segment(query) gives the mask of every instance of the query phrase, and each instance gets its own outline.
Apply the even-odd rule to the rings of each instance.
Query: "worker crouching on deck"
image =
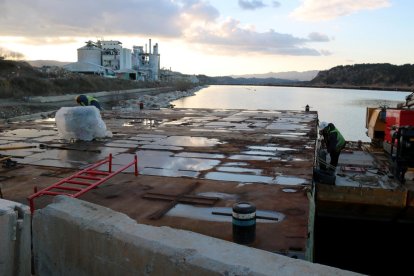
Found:
[[[335,170],[336,166],[337,166],[340,154],[346,143],[345,139],[339,131],[334,125],[335,124],[325,122],[321,122],[319,126],[320,130],[320,133],[323,137],[323,141],[321,142],[325,143],[326,147],[327,150],[330,155],[330,159],[331,170]]]
[[[91,96],[84,95],[80,95],[75,98],[77,103],[82,106],[94,106],[100,110],[101,111],[102,109],[98,100]]]

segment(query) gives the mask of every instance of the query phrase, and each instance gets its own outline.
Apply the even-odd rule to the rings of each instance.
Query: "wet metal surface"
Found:
[[[207,179],[221,181],[234,181],[238,182],[257,183],[270,183],[274,182],[272,177],[257,175],[253,175],[241,174],[222,172],[211,172],[206,174],[205,178]]]
[[[232,219],[232,216],[220,215],[216,215],[212,212],[217,213],[232,214],[232,208],[220,207],[196,207],[189,205],[181,204],[177,204],[174,208],[167,213],[167,216],[172,216],[190,218],[200,220],[222,222],[227,222],[231,223]],[[258,216],[271,218],[276,220],[266,219],[256,219],[256,223],[280,223],[285,218],[284,214],[273,211],[257,210],[256,215]]]
[[[250,201],[258,207],[258,215],[273,217],[278,220],[257,221],[257,241],[251,246],[274,252],[285,252],[292,248],[300,248],[303,252],[307,249],[309,201],[302,188],[311,184],[313,171],[313,158],[316,133],[317,113],[310,113],[287,111],[252,110],[166,109],[129,112],[103,111],[102,117],[113,136],[88,142],[60,140],[53,120],[29,121],[2,125],[0,131],[0,147],[25,146],[29,148],[0,151],[4,155],[9,154],[20,158],[14,158],[24,167],[17,170],[3,171],[3,175],[12,177],[2,181],[3,193],[10,199],[26,203],[26,199],[33,191],[34,186],[44,188],[67,176],[107,157],[113,155],[112,169],[116,170],[133,161],[134,155],[138,157],[139,176],[135,177],[131,168],[84,195],[81,199],[100,204],[124,213],[142,223],[184,229],[231,241],[231,216],[213,215],[212,211],[231,213],[231,206],[238,201]],[[209,209],[197,205],[179,204],[158,220],[146,220],[147,216],[164,208],[167,202],[142,199],[142,195],[149,191],[178,197],[189,190],[196,182],[197,186],[189,194],[219,198],[217,204]],[[50,199],[46,198],[38,204],[43,207]],[[54,173],[58,168],[65,168],[66,172]],[[103,165],[99,170],[108,170],[107,165]],[[40,144],[46,144],[51,147],[40,148]],[[297,211],[293,217],[291,210]]]
[[[308,180],[302,178],[289,176],[277,176],[275,180],[276,185],[277,184],[290,185],[295,185],[310,184]]]

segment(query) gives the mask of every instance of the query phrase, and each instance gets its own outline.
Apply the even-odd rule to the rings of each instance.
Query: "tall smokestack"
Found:
[[[149,39],[149,53],[150,55],[152,50],[151,45],[151,39]]]

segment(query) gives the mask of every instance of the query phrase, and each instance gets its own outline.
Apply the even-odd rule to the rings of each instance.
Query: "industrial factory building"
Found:
[[[122,42],[110,40],[108,41],[98,40],[97,42],[89,41],[81,48],[77,49],[78,61],[63,67],[69,71],[87,74],[96,74],[108,77],[115,77],[134,80],[147,80],[156,81],[159,79],[160,65],[160,56],[158,52],[158,42],[151,49],[151,38],[149,42],[148,52],[145,44],[145,52],[143,46],[133,46],[133,49],[122,48]]]

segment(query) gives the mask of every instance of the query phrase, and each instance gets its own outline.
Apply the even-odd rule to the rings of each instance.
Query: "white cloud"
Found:
[[[332,52],[328,50],[320,50],[321,55],[325,56],[329,56],[332,55]]]
[[[278,1],[272,1],[272,6],[276,8],[280,7],[281,5],[282,4]]]
[[[255,10],[259,8],[263,8],[267,6],[262,2],[264,1],[258,0],[238,0],[238,3],[241,8],[245,10]]]
[[[149,0],[120,0],[116,1],[104,0],[97,1],[93,0],[73,0],[69,1],[47,0],[18,0],[1,0],[0,5],[0,35],[7,36],[83,36],[111,34],[138,34],[151,33],[155,35],[170,36],[176,36],[180,35],[179,19],[181,10],[179,6],[168,0],[153,1]]]
[[[213,53],[220,54],[237,54],[260,53],[278,55],[309,56],[316,56],[321,54],[318,51],[305,45],[310,42],[324,41],[328,41],[326,36],[314,33],[308,38],[302,38],[287,34],[279,33],[272,30],[260,33],[248,28],[242,28],[239,22],[233,19],[229,19],[221,24],[214,25],[209,28],[202,28],[200,27],[193,29],[188,33],[187,40],[193,43],[207,44]]]
[[[315,42],[326,42],[330,41],[329,37],[327,35],[316,32],[313,32],[308,35],[309,40]]]
[[[300,20],[311,21],[330,20],[341,16],[345,16],[362,10],[369,10],[382,8],[390,6],[390,0],[357,0],[359,1],[351,0],[302,0],[302,4],[295,10],[290,14],[295,18]]]
[[[24,43],[32,45],[46,45],[71,43],[83,37],[91,38],[146,36],[161,38],[173,38],[195,44],[198,49],[210,49],[215,53],[229,53],[233,54],[262,53],[276,55],[306,55],[313,56],[322,54],[317,50],[307,45],[311,42],[328,42],[328,37],[315,32],[307,37],[300,37],[271,30],[266,32],[257,32],[253,26],[242,26],[235,18],[223,19],[218,10],[207,1],[203,0],[99,0],[73,0],[69,1],[59,0],[0,0],[0,36],[24,37]],[[249,1],[239,1],[257,8],[265,4],[259,0]]]
[[[184,5],[182,5],[180,19],[180,25],[183,30],[190,26],[194,24],[198,25],[200,22],[204,24],[209,22],[213,22],[221,16],[218,10],[207,2],[203,1],[191,0],[185,0]]]

